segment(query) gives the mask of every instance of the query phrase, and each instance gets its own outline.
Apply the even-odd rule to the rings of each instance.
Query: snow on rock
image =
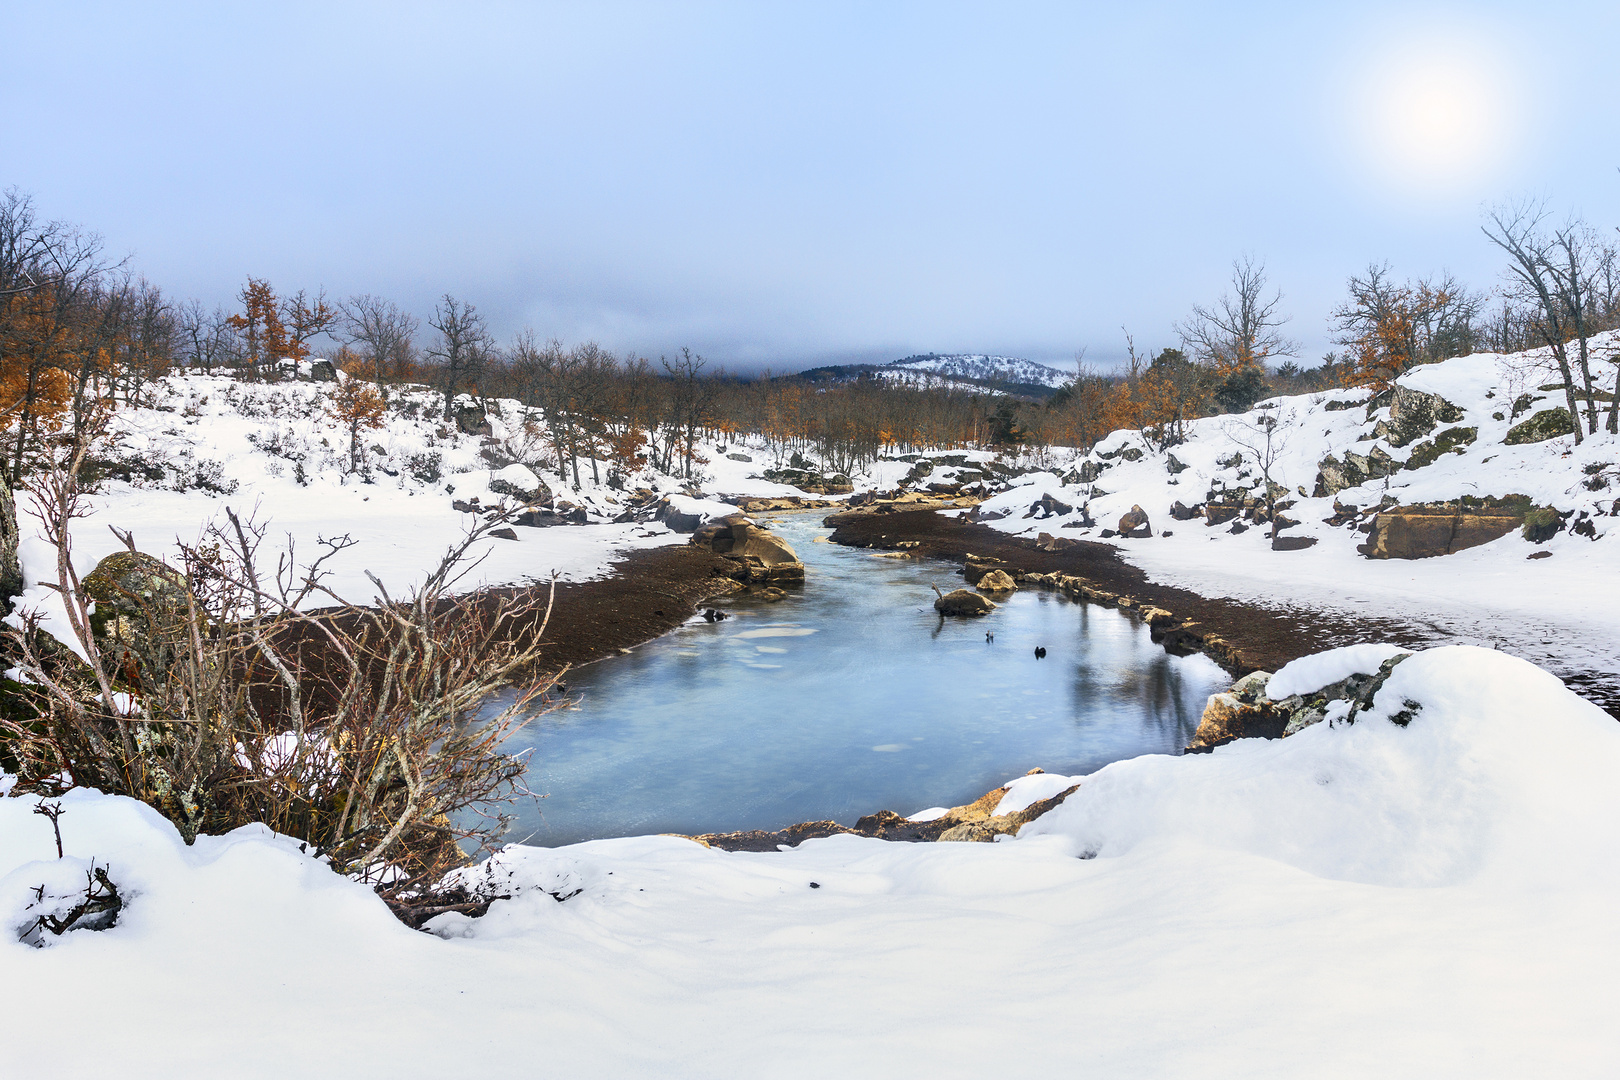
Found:
[[[68,857],[108,865],[130,901],[113,930],[74,932],[43,951],[0,935],[0,1010],[10,1031],[64,1033],[83,1060],[118,1060],[120,1076],[185,1076],[227,1070],[237,1077],[373,1075],[380,1060],[404,1075],[467,1075],[470,1031],[481,1063],[544,1059],[547,1074],[633,1076],[966,1076],[1016,1069],[1031,1075],[1163,1076],[1606,1077],[1620,1070],[1611,1003],[1620,995],[1620,924],[1620,725],[1531,665],[1489,649],[1447,646],[1404,661],[1354,724],[1319,724],[1283,741],[1237,740],[1206,755],[1128,759],[1095,772],[1061,805],[1001,844],[901,844],[841,835],[770,853],[725,853],[673,836],[622,838],[553,849],[510,846],[468,877],[497,898],[483,918],[440,917],[437,937],[403,929],[374,896],[261,828],[185,845],[164,820],[132,801],[72,791],[61,820]],[[51,828],[26,797],[0,799],[0,895],[8,921],[30,888],[54,880]],[[0,1072],[22,1076],[61,1072],[61,1038],[8,1039]]]
[[[1354,675],[1375,673],[1384,661],[1411,651],[1394,645],[1367,643],[1334,649],[1300,658],[1283,666],[1267,683],[1267,696],[1272,700],[1281,700],[1291,696],[1308,694]]]
[[[1017,778],[1005,784],[1006,792],[993,811],[991,816],[1002,816],[1019,812],[1040,801],[1051,798],[1080,783],[1082,778],[1042,772]]]

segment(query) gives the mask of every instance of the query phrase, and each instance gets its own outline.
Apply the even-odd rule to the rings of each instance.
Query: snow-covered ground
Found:
[[[351,471],[349,434],[326,410],[334,384],[304,381],[263,384],[192,374],[162,379],[149,406],[119,411],[110,457],[130,479],[105,478],[90,500],[93,513],[74,524],[74,563],[81,576],[123,545],[107,526],[131,531],[140,550],[174,559],[177,542],[196,542],[209,523],[224,523],[226,507],[266,524],[269,565],[291,537],[301,565],[320,553],[319,540],[347,534],[357,543],[329,564],[331,590],[355,602],[371,602],[376,590],[366,575],[373,572],[396,597],[421,581],[477,519],[455,507],[457,501],[492,508],[503,500],[490,483],[516,480],[521,488],[544,482],[559,500],[586,511],[590,525],[514,528],[519,540],[485,539],[470,554],[477,562],[464,587],[549,580],[585,581],[606,574],[622,551],[688,540],[657,522],[615,524],[631,488],[647,488],[674,501],[685,512],[716,516],[734,508],[683,496],[683,480],[645,469],[613,490],[602,462],[593,481],[589,461],[581,462],[581,485],[560,479],[528,411],[510,399],[492,403],[489,435],[469,435],[442,419],[442,398],[424,389],[395,391],[385,427],[361,432],[363,474]],[[21,555],[27,589],[18,604],[46,613],[45,628],[68,638],[58,598],[45,584],[55,581],[55,548],[42,539],[29,492],[20,498]],[[703,475],[711,488],[733,495],[803,494],[796,489],[752,476],[761,466],[735,460],[710,445]]]
[[[1353,726],[1320,724],[1283,741],[1238,741],[1201,756],[1136,758],[1097,771],[1061,806],[1004,843],[908,845],[840,835],[771,854],[728,854],[671,836],[611,840],[558,849],[508,848],[484,872],[503,895],[482,919],[440,916],[436,936],[402,928],[375,897],[258,828],[183,846],[173,829],[142,805],[81,790],[63,798],[66,869],[31,798],[0,799],[0,1017],[0,1075],[55,1076],[99,1062],[123,1076],[345,1077],[473,1075],[887,1077],[1096,1075],[1110,1077],[1608,1077],[1620,1072],[1619,994],[1620,726],[1545,673],[1493,650],[1451,646],[1406,659]],[[15,940],[38,885],[73,878],[93,857],[130,897],[113,930],[72,932],[37,950]],[[1422,704],[1405,728],[1384,717]]]
[[[1322,609],[1407,623],[1425,640],[1495,644],[1559,672],[1620,670],[1620,533],[1612,512],[1620,492],[1620,439],[1601,430],[1576,448],[1570,435],[1513,447],[1502,443],[1509,429],[1536,411],[1563,404],[1562,393],[1537,390],[1555,379],[1544,354],[1478,354],[1413,369],[1399,383],[1448,400],[1465,414],[1451,426],[1478,428],[1475,441],[1428,464],[1322,498],[1313,498],[1319,463],[1329,455],[1370,454],[1375,446],[1404,463],[1417,443],[1396,447],[1372,433],[1389,409],[1328,408],[1329,403],[1366,400],[1370,393],[1340,390],[1273,400],[1282,449],[1271,474],[1295,502],[1286,515],[1301,522],[1284,535],[1318,539],[1306,550],[1273,551],[1263,526],[1238,534],[1194,520],[1171,520],[1172,503],[1201,504],[1212,487],[1264,492],[1260,471],[1240,442],[1256,443],[1256,413],[1196,420],[1183,444],[1159,451],[1134,431],[1115,431],[1084,458],[1103,470],[1093,485],[1081,483],[1069,467],[1019,477],[1015,487],[980,506],[981,517],[1010,511],[991,526],[1033,537],[1039,532],[1096,540],[1135,504],[1149,513],[1154,538],[1106,540],[1158,582],[1277,607]],[[1562,511],[1594,515],[1595,540],[1563,531],[1541,546],[1529,544],[1516,532],[1479,547],[1423,560],[1371,560],[1355,550],[1365,537],[1351,524],[1331,526],[1335,503],[1372,507],[1388,496],[1403,504],[1517,494]],[[1026,517],[1027,509],[1044,492],[1078,508],[1064,517]],[[1620,349],[1620,333],[1593,340],[1598,356]],[[1514,400],[1528,391],[1536,400],[1517,420],[1510,414]],[[1086,498],[1097,529],[1073,528]],[[1613,368],[1596,365],[1611,384]]]

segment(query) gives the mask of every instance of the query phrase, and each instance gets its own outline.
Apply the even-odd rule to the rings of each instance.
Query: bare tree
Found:
[[[1195,305],[1191,316],[1177,327],[1184,345],[1197,358],[1211,365],[1225,377],[1249,367],[1262,366],[1271,356],[1296,356],[1299,344],[1282,334],[1281,329],[1289,320],[1278,312],[1283,294],[1278,290],[1268,299],[1265,294],[1267,281],[1264,264],[1246,255],[1232,264],[1231,292],[1224,294],[1213,309]]]
[[[368,294],[360,294],[340,303],[343,335],[348,343],[359,347],[362,359],[370,370],[374,381],[381,390],[386,380],[408,369],[413,355],[415,335],[419,328],[419,321],[391,301]]]
[[[1223,422],[1225,433],[1257,467],[1265,485],[1265,499],[1271,539],[1275,540],[1279,529],[1276,502],[1277,492],[1288,490],[1273,479],[1272,474],[1288,444],[1293,418],[1284,414],[1277,403],[1269,402],[1256,408],[1253,419],[1237,418]]]
[[[491,348],[491,342],[482,317],[473,305],[459,300],[446,293],[436,308],[430,324],[439,333],[439,340],[428,351],[428,355],[439,362],[444,399],[443,416],[446,421],[452,419],[454,398],[461,383],[468,378],[476,378]]]
[[[1562,384],[1577,446],[1583,441],[1578,403],[1576,371],[1567,346],[1571,339],[1578,342],[1577,358],[1591,432],[1596,432],[1596,415],[1587,340],[1590,330],[1586,313],[1591,299],[1589,230],[1575,221],[1549,234],[1542,227],[1548,213],[1541,204],[1523,203],[1493,210],[1482,232],[1509,256],[1509,292],[1530,307],[1532,327],[1553,356]]]
[[[229,316],[218,306],[210,313],[198,300],[191,300],[182,305],[176,315],[180,357],[186,366],[200,369],[207,375],[230,356],[232,349],[232,333],[228,321]]]

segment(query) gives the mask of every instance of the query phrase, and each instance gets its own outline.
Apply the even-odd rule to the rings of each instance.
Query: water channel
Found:
[[[984,618],[941,620],[932,609],[931,581],[947,591],[962,584],[952,564],[891,557],[830,544],[819,514],[777,514],[770,521],[806,564],[805,588],[774,604],[743,596],[718,604],[733,617],[713,624],[697,619],[626,654],[568,673],[570,708],[536,717],[507,747],[530,752],[529,785],[544,800],[520,804],[510,839],[548,846],[613,836],[780,828],[799,821],[830,819],[846,824],[882,808],[908,814],[933,805],[958,805],[1035,766],[1074,775],[1144,753],[1176,753],[1189,739],[1208,695],[1225,686],[1229,677],[1204,656],[1172,657],[1151,642],[1147,627],[1125,614],[1033,590],[1019,591]]]

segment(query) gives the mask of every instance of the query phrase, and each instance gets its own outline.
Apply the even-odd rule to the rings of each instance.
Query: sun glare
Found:
[[[1490,180],[1504,160],[1516,125],[1512,101],[1488,62],[1479,56],[1414,50],[1390,57],[1374,71],[1368,92],[1360,96],[1365,150],[1376,170],[1397,186],[1411,190],[1452,193]]]

